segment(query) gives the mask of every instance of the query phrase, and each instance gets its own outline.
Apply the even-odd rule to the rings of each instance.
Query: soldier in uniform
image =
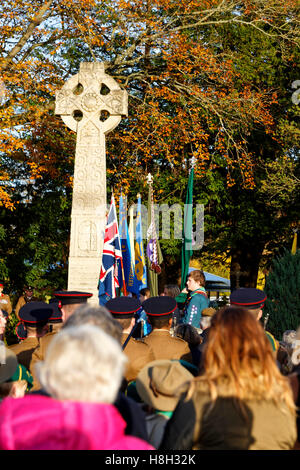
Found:
[[[145,339],[145,343],[151,347],[154,353],[155,360],[162,359],[181,359],[192,363],[192,357],[188,343],[180,338],[171,336],[170,331],[173,313],[177,309],[177,304],[174,298],[167,296],[158,296],[145,300],[142,305],[146,313],[153,330]]]
[[[4,285],[3,283],[0,283],[0,309],[5,312],[9,316],[12,312],[12,307],[11,303],[10,298],[8,295],[3,293]]]
[[[266,294],[261,290],[254,288],[239,288],[232,292],[230,296],[230,304],[245,308],[255,316],[258,322],[261,319],[263,311],[264,303],[267,298]],[[265,332],[270,342],[275,354],[278,349],[278,342],[270,332],[266,331]]]
[[[127,297],[123,296],[114,298],[108,301],[105,306],[116,320],[121,324],[123,331],[121,341],[123,346],[124,352],[128,359],[127,368],[125,372],[125,378],[128,383],[135,380],[140,370],[147,364],[155,359],[152,349],[147,345],[144,339],[137,340],[132,337],[133,329],[136,323],[136,319],[135,316],[140,309],[141,305],[139,300],[131,297]]]
[[[62,324],[66,321],[78,307],[87,302],[87,299],[93,295],[90,293],[74,291],[58,291],[53,294],[58,301],[58,306],[62,313]],[[56,333],[56,328],[41,338],[38,346],[33,353],[30,367],[30,371],[34,379],[32,391],[40,390],[40,384],[37,378],[35,371],[35,364],[40,361],[44,360],[45,354],[48,347],[51,341]]]
[[[29,302],[38,300],[37,298],[33,296],[33,290],[31,286],[26,286],[23,291],[23,295],[19,297],[15,309],[15,314],[20,320],[19,316],[19,312],[22,307]]]
[[[36,302],[29,302],[22,307],[19,312],[19,317],[21,321],[16,327],[17,336],[22,340],[20,343],[9,346],[9,349],[13,351],[16,354],[19,364],[23,365],[28,369],[30,369],[30,365],[33,352],[38,347],[40,338],[44,336],[48,331],[48,321],[53,312],[52,308],[45,302],[38,301]],[[25,329],[25,335],[19,333]]]

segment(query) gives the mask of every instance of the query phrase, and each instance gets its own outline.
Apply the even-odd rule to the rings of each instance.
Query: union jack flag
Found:
[[[116,297],[116,288],[120,288],[118,277],[119,267],[122,262],[122,254],[118,228],[118,225],[116,211],[114,196],[112,194],[110,207],[108,215],[104,238],[102,261],[99,284],[99,301],[100,305],[104,305],[110,299]]]

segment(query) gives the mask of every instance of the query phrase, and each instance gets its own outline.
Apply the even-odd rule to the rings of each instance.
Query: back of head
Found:
[[[268,341],[261,326],[255,319],[253,315],[246,309],[233,306],[226,306],[219,310],[212,318],[206,353],[206,360],[219,363],[219,367],[230,368],[233,370],[241,370],[243,367],[250,366],[250,363],[254,358],[262,364],[266,355],[272,354]]]
[[[175,336],[179,337],[186,341],[191,347],[195,347],[199,345],[201,343],[201,339],[196,328],[195,329],[192,325],[185,323],[176,326],[174,333],[175,333]]]
[[[62,328],[63,329],[73,326],[87,325],[87,324],[96,326],[100,328],[119,342],[121,342],[122,332],[122,328],[118,321],[114,319],[108,310],[104,306],[94,307],[85,304],[77,308],[75,312],[68,318]]]
[[[282,338],[282,342],[289,346],[293,346],[291,345],[298,339],[297,335],[297,331],[295,330],[287,330],[283,333]]]
[[[148,288],[142,288],[140,291],[140,295],[141,295],[146,298],[149,298],[150,296],[150,289]]]
[[[113,338],[99,328],[91,325],[82,325],[65,328],[55,335],[46,352],[45,360],[37,364],[39,380],[43,388],[54,398],[61,400],[109,403],[113,403],[115,399],[120,386],[126,362],[126,358],[122,351],[119,343]]]
[[[171,327],[170,322],[170,321],[172,318],[172,316],[170,315],[166,315],[164,316],[158,317],[150,316],[149,315],[148,320],[152,328],[152,330],[155,329],[168,329]]]
[[[180,289],[178,285],[172,284],[167,284],[169,285],[165,285],[164,290],[164,294],[171,297],[176,298],[180,293]]]
[[[147,315],[149,321],[153,328],[159,329],[160,328],[167,328],[174,312],[176,310],[177,306],[175,299],[169,296],[156,296],[148,299],[144,301],[142,305]]]

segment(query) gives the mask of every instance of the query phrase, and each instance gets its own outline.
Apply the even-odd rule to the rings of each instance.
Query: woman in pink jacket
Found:
[[[38,375],[43,388],[50,396],[32,394],[21,398],[5,398],[0,406],[0,450],[150,450],[154,448],[143,440],[125,434],[126,423],[116,408],[112,405],[118,392],[123,375],[126,358],[117,341],[95,326],[84,325],[77,327],[69,327],[56,334],[47,351],[45,361],[38,364]]]

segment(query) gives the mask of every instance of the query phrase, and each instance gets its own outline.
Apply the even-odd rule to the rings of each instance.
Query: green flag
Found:
[[[147,256],[148,278],[148,287],[150,290],[150,297],[158,296],[158,276],[161,271],[160,264],[162,263],[163,259],[157,234],[156,230],[154,213],[153,194],[152,182],[152,178],[150,174],[148,174],[148,182],[149,186],[148,199],[148,216],[147,245]]]
[[[194,169],[192,168],[190,172],[188,183],[186,199],[184,210],[184,222],[182,242],[181,265],[181,291],[185,288],[186,281],[189,269],[189,265],[192,254],[192,243],[193,235],[192,237],[193,219],[193,187]]]

